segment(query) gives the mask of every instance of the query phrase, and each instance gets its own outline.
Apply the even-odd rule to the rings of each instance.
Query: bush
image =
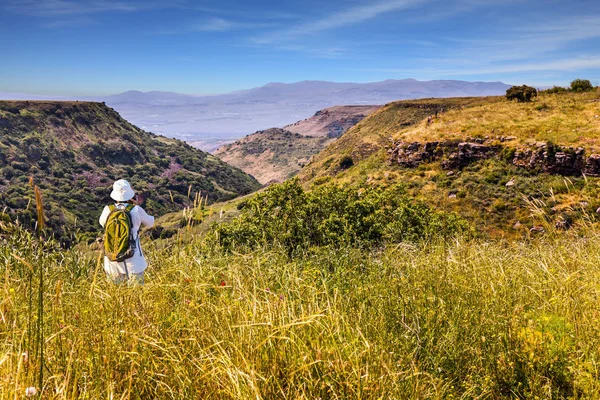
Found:
[[[436,212],[423,203],[415,202],[407,196],[403,187],[397,186],[387,189],[369,187],[343,188],[330,184],[319,186],[309,192],[305,192],[298,180],[294,179],[279,185],[274,185],[265,191],[248,200],[239,217],[229,223],[213,224],[211,237],[226,251],[238,248],[253,248],[267,244],[280,244],[290,255],[314,246],[332,246],[337,248],[346,245],[368,247],[377,246],[387,242],[417,241],[449,236],[468,230],[468,224],[454,215]]]
[[[552,94],[558,94],[567,93],[568,91],[566,88],[558,86],[553,86],[552,88],[544,90],[543,93]]]
[[[353,166],[354,165],[353,160],[350,156],[345,156],[340,160],[339,165],[340,169],[343,170],[347,169]]]
[[[537,97],[537,89],[526,85],[520,86],[513,86],[506,91],[506,98],[509,100],[516,100],[519,102],[531,102],[532,98]]]
[[[583,92],[593,90],[593,86],[589,80],[580,79],[576,79],[571,82],[570,87],[571,85],[571,90],[575,92]]]

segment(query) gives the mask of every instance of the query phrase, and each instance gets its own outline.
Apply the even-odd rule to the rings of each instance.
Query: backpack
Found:
[[[105,224],[104,247],[105,254],[110,261],[114,261],[121,262],[132,257],[135,253],[136,244],[133,238],[133,232],[132,221],[130,212],[136,206],[133,204],[129,204],[125,207],[119,207],[119,205],[109,204],[110,213]]]

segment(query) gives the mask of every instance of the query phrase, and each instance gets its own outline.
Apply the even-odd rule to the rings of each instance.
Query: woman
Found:
[[[154,217],[147,214],[141,206],[142,200],[139,195],[135,197],[135,193],[128,182],[122,179],[115,182],[110,197],[116,201],[115,207],[123,207],[129,204],[136,204],[130,211],[132,233],[136,248],[133,257],[120,262],[116,261],[110,261],[108,257],[104,256],[104,268],[106,273],[115,283],[119,283],[128,280],[141,284],[144,284],[144,272],[147,266],[147,262],[144,256],[140,245],[139,236],[139,230],[141,226],[152,227],[154,223]],[[109,206],[106,206],[103,211],[99,219],[100,225],[104,228],[111,212]]]

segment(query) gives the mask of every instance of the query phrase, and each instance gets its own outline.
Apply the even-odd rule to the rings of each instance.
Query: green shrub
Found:
[[[593,90],[593,86],[589,80],[580,79],[576,79],[571,82],[570,86],[572,91],[577,92],[583,92]]]
[[[339,163],[339,168],[342,170],[348,169],[354,165],[353,159],[349,156],[343,156]]]
[[[538,105],[534,108],[538,111],[545,111],[550,109],[551,108],[547,103],[543,103]]]
[[[526,85],[520,86],[513,86],[506,91],[506,98],[509,100],[516,100],[519,102],[531,102],[532,98],[537,97],[537,89]]]
[[[274,185],[248,201],[242,212],[241,216],[230,222],[213,224],[211,237],[225,250],[240,248],[253,248],[263,245],[278,244],[284,247],[290,255],[313,246],[328,246],[339,247],[344,245],[375,246],[388,242],[417,241],[449,236],[468,230],[467,224],[455,215],[436,212],[423,203],[412,201],[400,185],[385,189],[366,186],[357,188],[342,188],[332,184],[324,184],[308,192],[304,190],[298,180],[294,179],[279,185]]]
[[[558,94],[567,93],[568,91],[566,88],[558,86],[553,86],[552,88],[544,90],[543,93],[552,94]]]

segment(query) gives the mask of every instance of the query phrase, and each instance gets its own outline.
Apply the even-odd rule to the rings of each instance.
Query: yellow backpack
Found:
[[[125,207],[119,207],[123,205],[109,204],[110,213],[105,224],[104,243],[104,248],[105,254],[110,261],[114,261],[121,262],[132,257],[135,253],[135,241],[133,238],[133,226],[130,212],[136,206],[133,204],[129,204]]]

